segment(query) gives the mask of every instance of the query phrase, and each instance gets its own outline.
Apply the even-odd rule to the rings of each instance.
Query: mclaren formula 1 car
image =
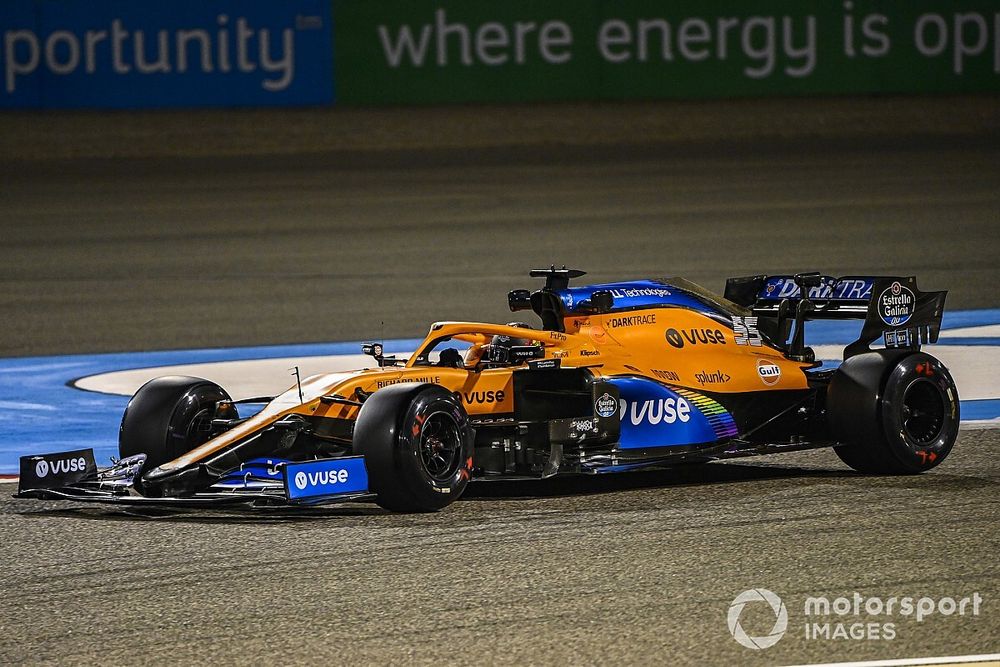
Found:
[[[415,352],[405,360],[384,354],[381,343],[364,344],[372,368],[306,377],[278,396],[233,398],[219,385],[197,377],[160,377],[142,386],[129,401],[119,429],[120,459],[99,470],[91,450],[22,457],[18,496],[116,503],[194,505],[234,503],[304,505],[370,498],[393,511],[434,511],[458,499],[471,480],[545,478],[559,474],[605,473],[831,446],[845,463],[861,473],[911,475],[940,465],[955,443],[959,424],[959,396],[947,367],[919,347],[938,338],[946,292],[920,292],[913,277],[754,276],[728,279],[724,295],[716,295],[684,279],[644,280],[570,287],[583,271],[552,268],[529,274],[546,282],[539,289],[509,292],[510,310],[535,312],[540,325],[437,322]],[[858,340],[845,348],[840,366],[822,365],[806,344],[805,327],[811,319],[863,319]]]

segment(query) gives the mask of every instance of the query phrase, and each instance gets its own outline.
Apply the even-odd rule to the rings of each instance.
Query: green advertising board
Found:
[[[823,2],[776,0],[760,3],[714,0],[503,0],[334,0],[334,39],[337,99],[342,104],[391,104],[608,99],[696,98],[759,95],[968,92],[1000,90],[1000,0],[854,0]]]

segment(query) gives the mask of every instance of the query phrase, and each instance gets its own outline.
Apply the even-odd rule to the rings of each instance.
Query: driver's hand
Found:
[[[485,349],[485,346],[478,344],[473,344],[467,351],[465,357],[465,365],[469,367],[477,365],[483,357]]]

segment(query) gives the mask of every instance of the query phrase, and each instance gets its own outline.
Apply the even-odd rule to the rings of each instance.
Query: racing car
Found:
[[[364,343],[371,368],[299,378],[284,394],[235,399],[215,382],[195,377],[165,376],[147,382],[129,400],[119,428],[119,459],[99,469],[92,450],[21,457],[18,497],[130,504],[214,505],[218,504],[301,505],[368,499],[393,512],[439,511],[460,497],[471,480],[540,479],[563,474],[600,474],[830,446],[852,469],[868,474],[912,474],[927,471],[943,462],[955,444],[959,423],[959,395],[947,367],[920,347],[937,340],[947,292],[920,292],[913,277],[833,276],[810,273],[729,278],[722,296],[681,278],[569,286],[585,272],[553,267],[529,272],[545,282],[535,290],[517,289],[507,295],[511,312],[533,311],[539,323],[438,322],[408,359],[385,354],[382,343]],[[859,339],[845,347],[840,365],[818,363],[804,336],[807,322],[822,319],[862,319]]]

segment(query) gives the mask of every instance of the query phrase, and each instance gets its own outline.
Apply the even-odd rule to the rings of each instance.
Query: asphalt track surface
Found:
[[[461,153],[451,152],[210,159],[87,161],[0,164],[0,311],[0,355],[7,356],[366,339],[385,333],[386,338],[423,336],[430,321],[452,319],[511,320],[505,299],[509,289],[532,286],[527,269],[556,263],[587,270],[590,281],[680,275],[720,291],[727,276],[820,269],[843,275],[878,271],[918,276],[924,289],[950,289],[949,308],[997,307],[1000,264],[996,261],[1000,215],[1000,137],[936,144],[867,142],[609,147]]]
[[[789,663],[997,652],[1000,648],[1000,493],[1000,438],[997,431],[966,430],[949,460],[930,474],[902,479],[855,476],[828,450],[605,478],[474,486],[467,497],[436,515],[393,516],[366,504],[301,513],[204,512],[143,515],[33,501],[0,500],[0,663],[246,662],[593,663],[612,662]],[[921,142],[659,147],[643,149],[385,155],[379,160],[345,154],[294,158],[39,163],[3,165],[0,354],[6,356],[373,338],[420,336],[435,319],[507,319],[505,291],[531,285],[522,272],[554,261],[589,270],[593,280],[679,274],[718,289],[727,275],[813,269],[842,273],[916,273],[925,289],[949,288],[950,307],[997,307],[1000,151],[994,138],[959,145]],[[850,597],[855,590],[865,596],[984,597],[979,616],[859,619],[897,623],[894,640],[806,640],[802,605],[806,596]],[[727,609],[737,593],[756,586],[776,591],[788,604],[789,632],[774,647],[758,652],[736,644],[726,626]],[[741,621],[750,634],[766,634],[774,619],[750,606]]]

